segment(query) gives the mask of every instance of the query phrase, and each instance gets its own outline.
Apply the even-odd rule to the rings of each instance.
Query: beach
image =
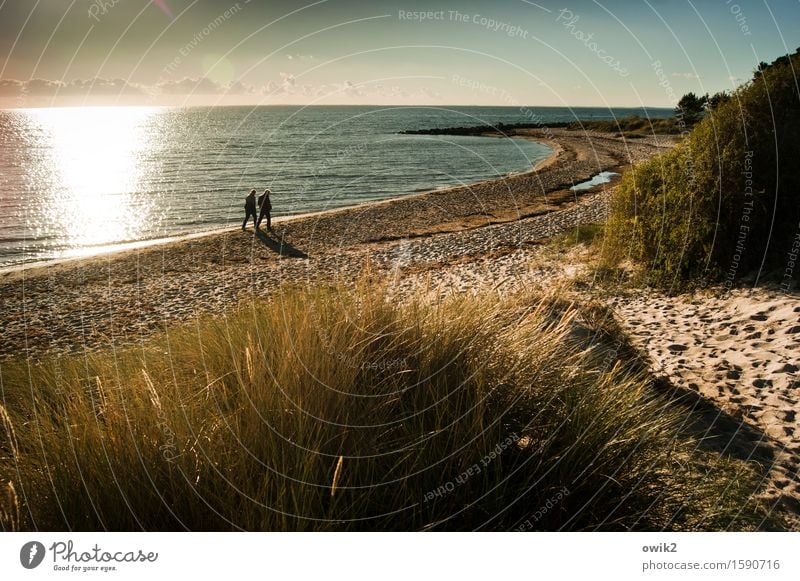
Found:
[[[568,188],[603,171],[619,171],[672,147],[671,137],[628,139],[609,134],[549,129],[515,130],[513,137],[543,141],[552,147],[555,154],[532,171],[343,209],[275,220],[273,232],[254,234],[250,226],[119,252],[9,271],[0,275],[0,298],[3,308],[0,356],[32,359],[133,345],[177,323],[191,324],[197,316],[221,315],[255,298],[275,300],[282,285],[352,284],[366,273],[387,282],[399,297],[426,292],[433,298],[449,293],[510,292],[521,288],[562,289],[576,300],[598,301],[610,309],[675,405],[687,406],[687,418],[703,427],[702,438],[718,444],[721,453],[760,462],[770,467],[763,496],[797,528],[800,511],[800,443],[796,415],[800,408],[797,341],[800,336],[800,303],[797,296],[766,288],[725,290],[721,288],[675,297],[655,292],[597,292],[591,279],[589,249],[579,244],[558,252],[544,243],[581,225],[602,223],[606,219],[608,198],[614,182],[578,194]]]
[[[170,321],[183,321],[195,314],[224,312],[248,296],[263,296],[284,283],[300,283],[321,277],[331,280],[351,281],[371,256],[376,267],[392,262],[396,244],[435,248],[418,253],[424,263],[441,251],[445,255],[478,255],[548,237],[576,223],[579,215],[556,225],[553,211],[570,207],[581,201],[567,188],[605,170],[617,169],[650,156],[668,146],[669,140],[623,140],[612,137],[549,129],[544,133],[533,130],[522,131],[518,137],[548,141],[556,153],[536,170],[462,186],[430,191],[395,199],[275,221],[274,232],[254,236],[250,225],[245,233],[239,228],[98,256],[66,260],[0,274],[0,296],[4,305],[4,327],[0,344],[0,355],[20,354],[36,357],[47,351],[71,351],[136,341]],[[595,219],[602,218],[602,209],[589,203]],[[459,231],[467,243],[445,236]],[[280,207],[280,195],[273,195],[273,206]]]

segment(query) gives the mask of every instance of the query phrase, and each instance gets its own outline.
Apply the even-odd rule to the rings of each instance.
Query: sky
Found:
[[[320,0],[313,2],[276,0],[0,0],[0,107],[92,105],[375,104],[554,106],[673,106],[684,92],[709,93],[730,89],[750,78],[758,62],[771,60],[800,46],[800,2],[796,0],[631,0],[487,1],[459,0]]]

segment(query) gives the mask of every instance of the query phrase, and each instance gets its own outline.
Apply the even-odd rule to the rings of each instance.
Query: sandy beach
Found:
[[[567,287],[606,304],[649,363],[653,374],[705,429],[704,438],[718,443],[723,453],[761,462],[770,468],[763,495],[799,529],[800,499],[800,432],[797,428],[800,380],[797,361],[800,320],[799,296],[766,289],[707,290],[698,295],[671,297],[656,293],[592,293],[588,249],[580,245],[558,254],[541,243],[581,224],[602,223],[607,215],[607,199],[613,183],[577,195],[568,188],[602,171],[619,170],[671,147],[671,138],[624,139],[611,135],[555,130],[522,130],[515,136],[549,142],[556,152],[551,159],[527,173],[340,210],[279,220],[273,233],[231,230],[159,245],[0,274],[0,297],[3,313],[0,356],[38,358],[49,354],[81,352],[133,344],[175,322],[189,322],[198,315],[223,313],[251,297],[270,297],[283,283],[306,285],[320,280],[350,284],[368,268],[389,281],[400,296],[424,288],[433,293],[472,292],[488,289],[503,292],[525,287]]]

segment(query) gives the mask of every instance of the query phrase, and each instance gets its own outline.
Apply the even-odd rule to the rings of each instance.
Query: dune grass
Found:
[[[645,376],[619,362],[625,341],[601,312],[531,295],[462,297],[435,304],[392,301],[383,288],[365,283],[354,290],[285,288],[268,302],[248,302],[224,318],[212,318],[174,329],[138,347],[40,361],[6,361],[0,367],[0,524],[4,530],[509,530],[521,526],[536,530],[748,529],[763,526],[765,513],[752,496],[757,475],[748,465],[704,452],[679,429],[681,418],[649,389]]]

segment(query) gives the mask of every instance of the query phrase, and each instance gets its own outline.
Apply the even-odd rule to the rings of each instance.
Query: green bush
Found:
[[[800,96],[794,70],[800,70],[800,54],[796,53],[759,70],[753,79],[716,105],[674,150],[651,159],[628,172],[613,197],[605,256],[611,263],[629,257],[643,265],[651,283],[674,289],[715,281],[724,281],[729,287],[746,275],[754,275],[757,280],[766,273],[782,271],[800,224],[800,173],[796,160],[800,145]]]

